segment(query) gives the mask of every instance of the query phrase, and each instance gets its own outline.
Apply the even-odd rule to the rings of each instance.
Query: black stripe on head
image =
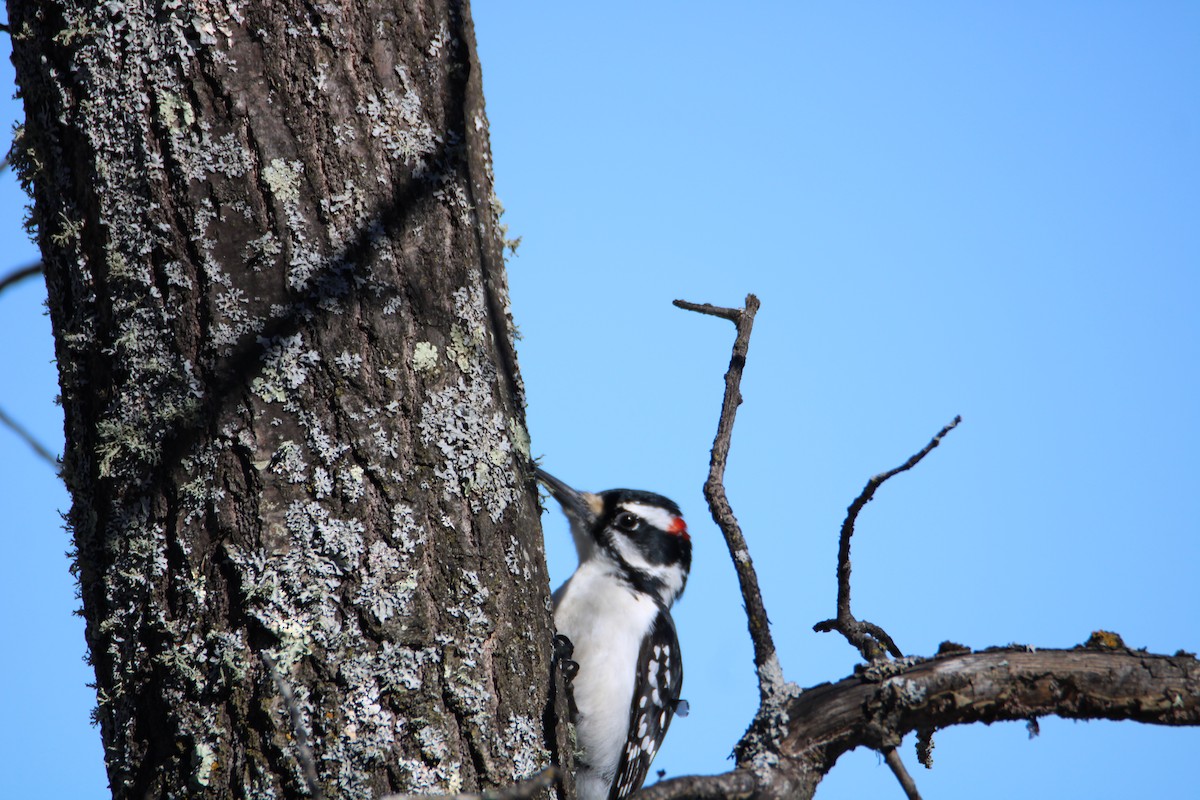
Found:
[[[622,513],[627,504],[635,503],[662,509],[672,517],[682,519],[682,514],[677,504],[662,495],[646,491],[626,489],[612,489],[600,493],[603,504],[595,529],[598,536],[625,536],[634,543],[647,562],[654,565],[677,564],[682,565],[684,584],[691,564],[692,546],[685,530],[681,532],[665,531],[649,522],[643,522],[641,530],[631,533],[617,532],[614,528],[617,516]],[[654,577],[640,572],[622,560],[623,575],[628,582],[637,589],[658,595],[663,586],[662,582]]]
[[[600,493],[604,503],[603,516],[610,518],[621,503],[631,502],[660,507],[668,511],[675,516],[682,517],[682,513],[678,505],[668,498],[652,492],[628,489],[610,489]]]

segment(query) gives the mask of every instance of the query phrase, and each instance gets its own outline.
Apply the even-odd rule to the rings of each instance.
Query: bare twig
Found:
[[[549,766],[527,778],[509,786],[477,793],[464,793],[440,795],[434,794],[396,794],[384,796],[383,800],[530,800],[539,793],[549,789],[561,780],[561,772],[556,766]]]
[[[684,310],[688,310],[707,315],[716,316],[730,321],[739,326],[744,315],[748,312],[751,318],[749,324],[752,325],[754,315],[757,311],[760,304],[756,297],[752,294],[747,296],[745,309],[736,309],[720,307],[705,303],[692,303],[688,301],[678,300],[673,301],[673,305]],[[753,301],[753,309],[749,308]]]
[[[39,456],[53,467],[57,473],[60,466],[58,459],[34,435],[0,408],[0,424],[9,428],[19,437]]]
[[[850,505],[841,530],[838,560],[838,586],[837,617],[815,624],[814,630],[820,632],[838,631],[842,633],[852,645],[858,649],[865,660],[875,662],[885,658],[883,649],[899,659],[903,654],[885,630],[870,622],[857,620],[850,611],[850,541],[859,512],[873,497],[877,489],[890,478],[913,467],[940,444],[941,439],[961,422],[961,416],[956,416],[952,422],[941,429],[929,443],[900,466],[874,476],[869,480],[861,493]]]
[[[680,308],[726,319],[734,323],[737,331],[729,367],[725,377],[726,387],[716,435],[711,453],[709,476],[704,486],[704,493],[714,521],[722,531],[735,566],[746,608],[750,635],[753,643],[761,698],[766,702],[781,686],[782,680],[767,617],[756,575],[745,540],[727,498],[723,480],[737,408],[741,403],[740,383],[745,365],[754,318],[760,306],[757,296],[748,294],[743,309],[725,308],[676,300],[673,304]]]
[[[6,413],[0,408],[0,424],[9,428],[19,437],[26,442],[35,453],[50,464],[57,472],[60,466],[57,457],[27,429]],[[0,293],[21,281],[42,273],[42,262],[37,263],[17,269],[0,279]],[[0,168],[1,173],[7,161]]]
[[[296,702],[290,685],[277,668],[275,661],[269,653],[264,650],[261,654],[263,660],[267,665],[289,715],[297,747],[298,756],[310,795],[318,800],[323,798],[315,762],[309,743],[301,710]]]
[[[21,281],[39,274],[43,271],[43,265],[40,261],[30,265],[17,269],[0,279],[0,292]]]
[[[899,782],[909,800],[922,800],[914,781],[907,771],[895,747],[886,748],[883,753],[885,761]]]

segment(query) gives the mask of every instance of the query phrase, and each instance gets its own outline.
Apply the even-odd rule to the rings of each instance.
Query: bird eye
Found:
[[[630,532],[636,530],[639,524],[639,518],[635,515],[629,512],[621,512],[616,516],[614,521],[616,526],[623,531]]]

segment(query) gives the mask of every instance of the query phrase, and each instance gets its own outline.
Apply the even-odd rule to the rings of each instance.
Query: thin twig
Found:
[[[6,413],[0,408],[0,423],[9,428],[19,437],[26,442],[35,453],[50,464],[58,472],[60,465],[57,457],[27,429]],[[42,261],[16,270],[0,279],[0,293],[23,280],[42,273]],[[6,159],[0,166],[0,173],[7,164]]]
[[[673,300],[673,305],[684,310],[688,310],[707,315],[719,317],[730,321],[738,326],[743,315],[749,311],[751,317],[751,321],[759,306],[757,298],[753,295],[747,295],[747,309],[736,309],[720,307],[705,303],[693,303],[682,300]],[[748,309],[753,298],[754,307],[752,311]]]
[[[704,493],[714,521],[722,531],[737,572],[746,609],[749,631],[754,647],[761,699],[766,702],[780,686],[782,677],[779,673],[776,652],[754,567],[739,525],[728,501],[723,481],[737,408],[742,402],[740,385],[755,315],[761,305],[756,297],[750,293],[746,298],[744,309],[734,309],[677,300],[673,304],[680,308],[726,319],[734,323],[737,331],[730,362],[725,378],[726,387],[716,435],[711,453],[709,476],[704,486]]]
[[[60,464],[56,456],[46,447],[29,431],[0,408],[0,423],[9,428],[19,437],[39,456],[46,461],[58,472]]]
[[[290,685],[279,671],[272,656],[264,650],[261,654],[263,660],[267,665],[289,715],[297,747],[298,757],[303,770],[305,780],[311,796],[320,800],[323,796],[313,755],[309,744],[302,713],[294,697]]]
[[[908,800],[922,800],[914,781],[906,769],[896,748],[890,747],[883,752],[885,761],[903,788]]]
[[[544,769],[523,780],[508,786],[476,793],[439,794],[396,794],[384,796],[381,800],[529,800],[539,793],[549,789],[561,780],[561,771],[556,766],[549,766]]]
[[[875,662],[885,658],[880,646],[897,658],[903,657],[902,652],[887,633],[880,627],[870,622],[857,620],[850,611],[850,542],[858,514],[873,497],[876,491],[884,482],[898,474],[911,469],[940,444],[941,439],[961,422],[961,416],[956,416],[952,422],[941,429],[929,443],[900,466],[874,476],[869,480],[861,493],[850,505],[841,530],[838,559],[838,586],[837,617],[814,625],[814,631],[821,632],[837,631],[842,633],[852,645],[858,649],[865,660]]]
[[[40,261],[30,265],[17,269],[0,279],[0,292],[21,281],[43,272],[43,263]]]

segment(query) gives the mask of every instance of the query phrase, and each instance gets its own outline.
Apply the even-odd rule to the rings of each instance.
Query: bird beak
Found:
[[[535,474],[537,479],[561,505],[567,515],[579,521],[587,528],[592,527],[602,510],[602,501],[599,495],[586,492],[580,492],[572,488],[540,468],[535,467]]]

